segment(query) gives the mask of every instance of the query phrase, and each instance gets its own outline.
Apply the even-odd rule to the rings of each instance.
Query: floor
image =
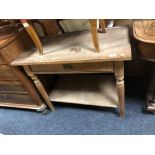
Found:
[[[149,113],[146,112],[145,103],[145,90],[144,83],[143,79],[139,78],[126,78],[126,116],[123,120],[119,118],[117,109],[99,108],[87,106],[55,104],[56,108],[56,112],[52,112],[47,115],[43,115],[34,111],[29,111],[13,109],[8,109],[0,108],[0,133],[7,135],[22,135],[22,134],[26,135],[31,134],[29,135],[36,134],[34,135],[41,134],[46,135],[61,134],[59,135],[65,134],[69,135],[71,134],[86,135],[91,134],[95,135],[104,134],[108,135],[123,134],[132,134],[136,135],[147,134],[155,134],[155,114]]]

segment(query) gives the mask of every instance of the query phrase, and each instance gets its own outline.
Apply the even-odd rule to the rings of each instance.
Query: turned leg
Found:
[[[116,79],[116,85],[118,98],[119,106],[120,117],[124,117],[125,115],[125,95],[124,80],[124,63],[120,61],[121,62],[114,62],[114,71]]]
[[[33,41],[35,45],[39,51],[39,55],[40,53],[42,56],[43,52],[43,48],[40,40],[37,34],[34,29],[31,25],[31,24],[28,23],[27,20],[20,20],[22,23],[27,32]]]
[[[99,43],[97,35],[97,20],[95,19],[90,19],[89,21],[92,35],[92,39],[93,39],[94,46],[97,52],[101,51],[100,50]]]
[[[41,82],[36,75],[33,74],[29,66],[23,66],[28,76],[31,77],[31,78],[36,86],[39,92],[42,96],[46,103],[50,109],[50,110],[55,111],[55,109],[48,96],[44,87]]]

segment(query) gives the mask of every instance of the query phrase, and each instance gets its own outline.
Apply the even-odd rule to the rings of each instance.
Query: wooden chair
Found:
[[[155,20],[134,20],[133,25],[133,32],[134,36],[138,41],[138,46],[141,58],[145,60],[149,61],[150,77],[149,85],[147,95],[147,110],[150,111],[155,112]]]
[[[33,24],[29,24],[31,23],[27,21],[29,20],[20,20],[23,25],[31,38],[33,41],[35,45],[39,51],[39,55],[40,53],[42,56],[43,52],[43,49],[42,44],[37,34],[32,25]],[[92,39],[94,44],[95,50],[98,52],[100,52],[100,48],[98,39],[97,34],[97,19],[90,19],[89,21],[92,35]],[[102,18],[100,21],[101,28],[102,30],[102,32],[106,32],[105,29],[105,22]]]

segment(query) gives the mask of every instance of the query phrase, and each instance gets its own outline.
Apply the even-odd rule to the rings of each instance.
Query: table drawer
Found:
[[[18,80],[16,76],[13,72],[10,66],[6,65],[0,65],[0,80]]]
[[[33,72],[34,73],[38,74],[59,73],[86,73],[103,72],[113,72],[113,62],[99,62],[97,63],[81,63],[77,64],[79,63],[73,64],[63,64],[47,65],[32,65],[31,68]]]
[[[0,81],[0,93],[11,93],[26,94],[27,93],[19,81]]]

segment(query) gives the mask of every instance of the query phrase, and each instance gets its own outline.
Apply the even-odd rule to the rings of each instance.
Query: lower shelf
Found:
[[[115,79],[113,75],[92,74],[90,75],[63,75],[58,78],[55,84],[54,88],[50,94],[50,100],[56,102],[70,103],[77,104],[91,105],[95,106],[112,107],[116,108],[118,106],[118,102],[116,88]]]

